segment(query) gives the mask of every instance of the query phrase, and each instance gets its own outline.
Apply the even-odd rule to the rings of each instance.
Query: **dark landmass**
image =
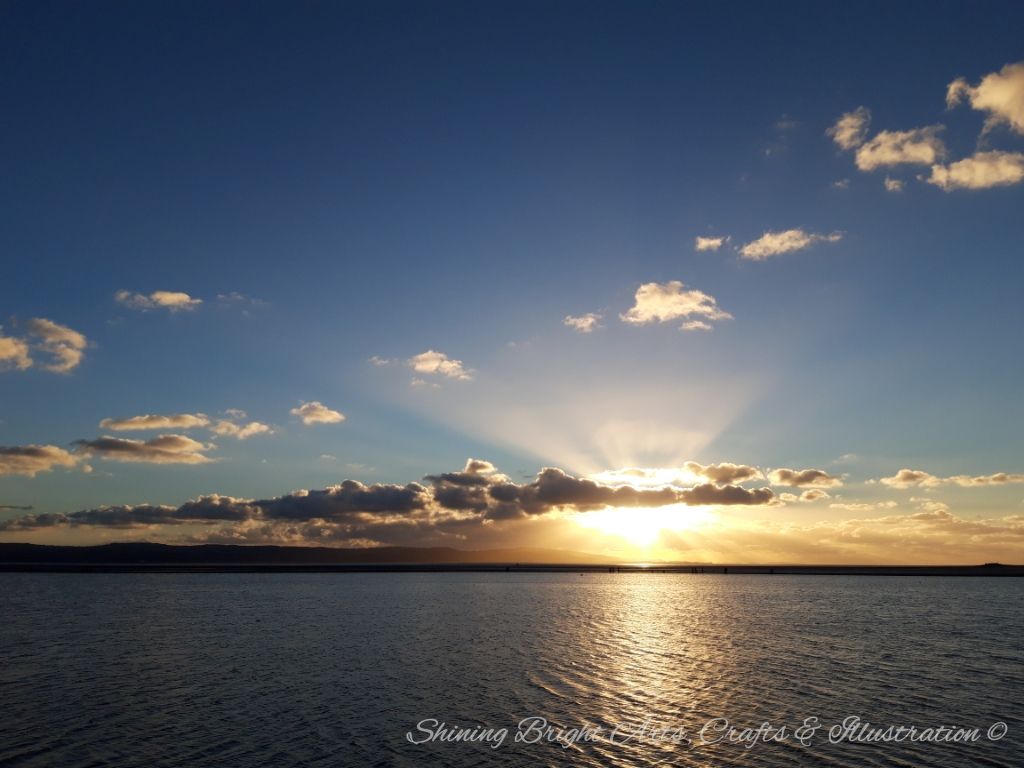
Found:
[[[992,563],[981,565],[878,566],[862,565],[737,565],[697,563],[626,563],[587,553],[546,549],[526,549],[462,550],[444,547],[423,548],[407,547],[339,548],[284,546],[202,545],[184,546],[149,543],[119,543],[96,546],[54,546],[0,542],[0,572],[237,572],[241,573],[354,572],[590,572],[635,573],[805,575],[1024,576],[1024,566]]]

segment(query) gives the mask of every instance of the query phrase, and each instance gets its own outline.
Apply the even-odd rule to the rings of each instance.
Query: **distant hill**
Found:
[[[610,564],[618,561],[599,555],[563,550],[531,548],[467,550],[445,547],[418,548],[414,547],[339,548],[294,546],[204,545],[169,545],[153,543],[117,543],[94,546],[58,546],[15,543],[0,543],[0,564],[77,565],[182,565],[216,566],[221,565],[297,565],[480,564]]]

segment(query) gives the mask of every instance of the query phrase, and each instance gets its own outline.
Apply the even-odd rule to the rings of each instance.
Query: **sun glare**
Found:
[[[706,524],[711,516],[707,508],[680,505],[672,505],[658,508],[610,508],[578,514],[576,520],[581,526],[592,529],[604,534],[620,537],[638,547],[651,547],[657,542],[661,531],[682,532],[698,528]]]

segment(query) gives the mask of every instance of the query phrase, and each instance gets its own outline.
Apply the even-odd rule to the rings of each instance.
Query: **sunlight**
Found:
[[[660,534],[663,530],[677,532],[697,529],[707,524],[712,518],[709,508],[681,505],[673,505],[657,508],[607,508],[596,511],[580,513],[575,517],[576,522],[582,526],[608,535],[621,537],[637,547],[650,548],[657,542]]]

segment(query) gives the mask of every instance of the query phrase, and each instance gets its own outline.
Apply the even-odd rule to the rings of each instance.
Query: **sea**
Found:
[[[1,574],[0,585],[0,764],[6,768],[173,767],[404,766],[776,766],[1021,768],[1024,759],[1024,579],[1004,578],[694,574],[686,573],[281,573]]]

